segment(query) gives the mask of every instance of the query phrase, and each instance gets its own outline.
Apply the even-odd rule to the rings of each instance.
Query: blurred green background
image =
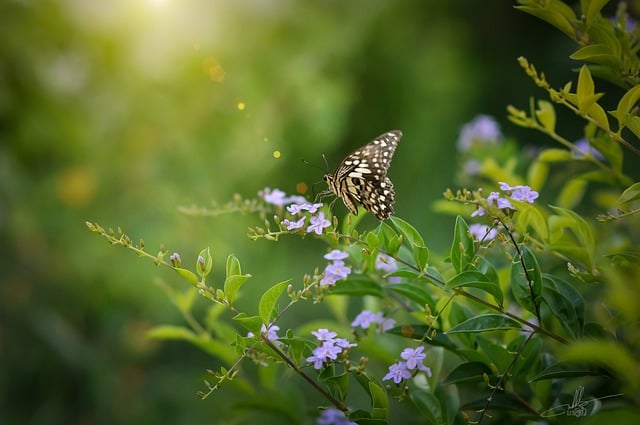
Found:
[[[141,236],[152,253],[163,243],[170,252],[178,251],[190,267],[201,248],[211,245],[219,270],[229,252],[238,255],[246,272],[254,274],[257,289],[287,278],[299,279],[321,263],[320,250],[308,247],[314,241],[250,242],[245,236],[252,217],[225,216],[214,219],[181,215],[177,206],[228,200],[236,192],[250,198],[266,186],[295,193],[297,183],[321,182],[323,171],[301,163],[302,157],[324,168],[323,153],[333,169],[345,154],[385,131],[398,128],[405,132],[390,172],[397,190],[396,213],[418,227],[433,251],[441,250],[449,244],[451,218],[434,213],[429,207],[453,181],[455,144],[460,126],[480,112],[496,116],[507,136],[519,137],[523,144],[548,143],[535,134],[519,131],[504,119],[507,103],[526,107],[530,95],[542,96],[519,68],[515,58],[524,54],[558,86],[569,79],[571,43],[539,20],[514,10],[511,2],[417,0],[397,1],[178,0],[50,1],[7,0],[0,3],[0,347],[0,424],[101,424],[234,423],[227,407],[235,391],[225,389],[203,402],[196,397],[204,371],[220,362],[184,343],[159,343],[145,339],[145,332],[158,323],[182,324],[181,317],[154,281],[182,284],[170,270],[159,269],[121,249],[113,249],[85,228],[85,219],[124,230],[135,240]],[[336,212],[344,214],[344,207],[336,202]]]

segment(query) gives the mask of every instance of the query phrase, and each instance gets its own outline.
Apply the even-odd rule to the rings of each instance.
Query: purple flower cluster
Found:
[[[266,203],[269,203],[278,206],[283,206],[295,203],[296,204],[301,204],[307,202],[305,198],[299,195],[287,196],[285,192],[277,188],[272,190],[269,188],[265,188],[260,194]]]
[[[400,356],[405,361],[399,361],[389,366],[389,371],[383,378],[383,380],[393,380],[394,383],[399,384],[404,380],[408,380],[420,371],[424,371],[430,378],[432,375],[430,368],[424,365],[423,362],[426,357],[426,353],[423,353],[425,347],[421,346],[414,349],[410,348],[404,349]]]
[[[354,343],[350,343],[347,339],[341,338],[336,338],[337,333],[324,328],[321,328],[316,331],[311,332],[321,344],[321,345],[312,351],[313,355],[305,359],[312,363],[315,369],[321,369],[324,364],[336,360],[338,356],[350,348],[358,345]]]
[[[316,425],[357,425],[355,422],[349,421],[344,412],[338,409],[334,408],[329,408],[324,410],[321,415],[317,420]]]
[[[359,313],[351,324],[352,327],[360,327],[365,330],[370,328],[373,324],[377,324],[377,328],[379,332],[384,332],[394,327],[395,325],[395,320],[390,318],[385,318],[381,312],[375,313],[368,310],[364,310],[360,313]]]
[[[522,185],[511,186],[504,182],[499,182],[500,189],[508,196],[508,198],[503,196],[500,192],[491,192],[487,199],[488,204],[491,206],[495,206],[500,209],[508,209],[515,210],[509,199],[517,201],[531,204],[538,198],[539,194],[528,186]],[[484,208],[478,206],[478,209],[471,214],[471,217],[483,216],[487,213]]]
[[[338,281],[346,278],[351,272],[350,267],[346,266],[343,260],[348,258],[348,254],[339,250],[334,250],[324,255],[324,259],[333,261],[325,267],[323,278],[318,282],[322,286],[332,286]]]
[[[259,193],[263,198],[265,202],[278,206],[286,206],[287,211],[294,216],[299,216],[297,220],[285,218],[281,223],[289,230],[301,229],[306,227],[305,231],[308,233],[314,233],[321,235],[324,229],[330,226],[331,222],[327,219],[322,211],[318,212],[319,208],[324,204],[320,203],[309,203],[306,198],[298,195],[288,196],[282,190],[266,188]],[[308,226],[307,224],[307,216],[304,211],[311,213]]]
[[[500,143],[503,138],[500,127],[493,117],[485,115],[479,115],[462,127],[457,143],[457,147],[459,151],[466,152],[476,143]]]

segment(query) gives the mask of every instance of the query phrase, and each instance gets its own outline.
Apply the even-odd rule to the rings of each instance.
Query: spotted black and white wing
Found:
[[[380,220],[388,218],[393,212],[393,206],[395,194],[392,182],[386,175],[399,141],[402,136],[401,132],[396,130],[382,134],[366,145],[353,152],[344,159],[333,175],[326,175],[325,179],[332,192],[343,200],[344,204],[354,215],[358,214],[358,203]]]

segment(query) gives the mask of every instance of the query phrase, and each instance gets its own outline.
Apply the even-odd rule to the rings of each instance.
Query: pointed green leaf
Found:
[[[606,374],[603,370],[590,366],[584,365],[572,364],[561,362],[553,365],[545,369],[538,373],[529,380],[529,382],[533,382],[550,379],[573,378],[592,376],[605,376]]]
[[[335,286],[331,290],[330,295],[346,295],[359,296],[370,295],[382,298],[386,295],[382,287],[377,283],[371,280],[358,278],[351,278],[346,280],[337,282]]]
[[[451,384],[461,383],[484,382],[484,375],[492,375],[493,373],[489,366],[481,362],[474,361],[472,362],[463,363],[455,367],[444,380],[443,384],[447,385]]]
[[[391,220],[394,225],[408,243],[413,255],[417,267],[422,271],[426,269],[428,263],[429,251],[425,246],[423,238],[416,229],[407,222],[397,217],[393,216],[392,215]]]
[[[580,69],[576,94],[577,95],[578,107],[581,112],[586,113],[591,106],[597,99],[594,98],[595,94],[595,86],[591,75],[588,66],[584,65]]]
[[[237,275],[241,275],[241,268],[240,263],[236,256],[232,254],[230,254],[227,258],[225,272],[226,270],[226,277]]]
[[[263,322],[259,316],[248,316],[244,313],[240,313],[233,317],[232,319],[240,324],[255,335],[260,335],[261,330]]]
[[[204,278],[209,275],[212,269],[213,265],[213,261],[212,257],[210,253],[210,248],[208,247],[200,251],[198,258],[196,262],[196,270],[200,276]],[[202,258],[202,263],[200,262]]]
[[[290,282],[290,280],[287,280],[276,284],[266,291],[261,298],[259,302],[259,315],[264,325],[269,323],[278,299],[287,286]]]
[[[538,120],[546,130],[552,133],[555,132],[556,118],[555,110],[552,103],[548,101],[542,100],[538,100],[538,110],[536,110],[536,116]]]
[[[199,282],[197,277],[194,273],[189,270],[181,268],[176,267],[172,267],[175,272],[177,273],[184,279],[192,285],[197,286]]]
[[[519,304],[532,313],[537,314],[537,307],[540,303],[540,297],[542,290],[542,280],[540,267],[535,256],[525,244],[520,247],[521,254],[515,254],[512,264],[510,272],[512,293]]]
[[[492,281],[486,276],[478,271],[470,271],[472,270],[460,273],[452,278],[446,285],[451,288],[466,287],[471,287],[480,289],[488,293],[493,296],[500,307],[503,303],[503,296],[502,291],[497,281]]]
[[[617,200],[615,204],[622,206],[630,202],[640,199],[640,181],[639,183],[635,183],[626,189],[624,191]]]
[[[521,325],[516,321],[506,316],[498,314],[485,314],[483,315],[475,316],[457,325],[445,332],[445,334],[462,333],[473,333],[498,330],[520,329]]]
[[[450,258],[453,266],[457,273],[464,271],[469,264],[473,261],[474,254],[475,252],[473,239],[471,237],[468,224],[466,222],[461,216],[457,216],[456,218],[453,241],[450,252]]]
[[[224,287],[224,291],[226,298],[230,305],[234,304],[237,298],[240,287],[252,276],[247,274],[245,275],[236,275],[228,276],[225,280]]]

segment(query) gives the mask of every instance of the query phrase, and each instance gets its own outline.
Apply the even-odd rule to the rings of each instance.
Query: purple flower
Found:
[[[304,205],[309,203],[307,203],[307,199],[302,196],[298,195],[295,195],[285,198],[285,204],[291,204]]]
[[[272,190],[268,188],[265,188],[263,198],[265,202],[275,205],[280,206],[286,205],[287,201],[285,197],[286,193],[278,189]]]
[[[317,420],[316,425],[357,425],[355,422],[349,421],[344,412],[338,409],[334,408],[329,408],[324,410],[321,415]]]
[[[360,327],[363,329],[368,329],[372,323],[379,323],[382,319],[382,313],[374,313],[368,310],[364,310],[360,313],[359,313],[351,324],[352,327]]]
[[[496,229],[492,227],[491,229],[488,225],[478,224],[472,224],[469,226],[469,230],[474,239],[479,240],[483,240],[483,239],[487,241],[492,240],[496,237],[498,233]]]
[[[297,214],[301,212],[304,208],[303,209],[304,204],[295,204],[295,203],[286,207],[287,211],[291,213],[292,214]]]
[[[492,117],[485,115],[479,115],[470,122],[464,125],[461,130],[457,143],[458,150],[464,152],[469,150],[474,143],[498,143],[502,141],[502,135],[499,124]]]
[[[387,255],[380,252],[376,258],[375,269],[389,273],[396,271],[398,268],[396,261],[393,257]]]
[[[406,363],[400,361],[389,366],[389,371],[383,378],[383,380],[393,380],[397,384],[401,383],[404,380],[411,378],[412,374],[407,368]]]
[[[345,266],[343,261],[337,260],[332,263],[326,266],[323,279],[320,281],[320,285],[333,285],[339,280],[345,279],[351,272],[350,267]]]
[[[309,233],[315,232],[316,234],[321,235],[324,228],[328,227],[331,225],[330,221],[326,219],[323,212],[321,210],[316,216],[312,216],[310,220],[311,225],[305,230]]]
[[[515,209],[511,204],[508,199],[500,197],[500,193],[496,192],[491,192],[489,196],[487,198],[487,202],[491,205],[496,205],[498,208],[503,209]]]
[[[303,217],[296,221],[292,221],[288,219],[285,219],[281,222],[286,226],[287,230],[291,230],[298,229],[303,227],[305,223],[306,217]]]
[[[325,328],[321,328],[316,331],[312,331],[311,333],[319,340],[317,341],[332,341],[337,335],[337,333],[329,330]]]
[[[333,360],[337,359],[337,355],[341,353],[342,349],[339,347],[335,346],[333,341],[324,341],[322,345],[313,350],[313,355],[305,359],[309,362],[314,362],[314,369],[320,369],[324,363],[328,360]]]
[[[505,182],[499,182],[499,186],[502,191],[508,191],[506,192],[513,190],[514,188],[510,186],[510,185]]]
[[[511,194],[511,198],[518,201],[532,204],[539,196],[538,192],[534,191],[528,186],[519,185],[514,188]]]
[[[176,252],[174,252],[169,258],[171,262],[173,267],[179,267],[181,264],[181,260],[180,255]]]
[[[276,325],[271,325],[267,332],[266,326],[262,323],[261,330],[261,334],[265,334],[265,332],[268,340],[273,341],[280,339],[276,332],[281,329]],[[255,336],[252,332],[248,332],[247,337],[251,337]]]
[[[357,346],[357,344],[355,343],[350,343],[347,339],[343,338],[338,338],[333,341],[336,346],[342,349],[346,349],[348,348]]]
[[[342,251],[336,249],[324,255],[324,258],[328,260],[342,260],[346,258],[348,258],[348,254]]]
[[[391,329],[395,326],[396,322],[394,319],[390,318],[384,318],[379,322],[378,326],[378,330],[381,332],[385,332],[390,329]]]
[[[423,361],[426,357],[423,346],[420,346],[415,349],[409,348],[404,349],[400,356],[402,359],[406,360],[406,368],[410,370],[416,369],[426,371],[429,376],[431,376],[431,372],[430,369],[423,365]]]
[[[470,216],[472,217],[483,216],[486,214],[486,210],[482,207],[480,207],[478,206],[476,210],[472,212]]]
[[[351,324],[352,327],[360,327],[363,329],[369,329],[373,323],[378,324],[378,331],[383,332],[392,328],[395,326],[395,320],[389,318],[385,318],[381,312],[375,313],[368,310],[364,310],[360,313],[359,313]]]
[[[306,209],[311,213],[314,214],[319,208],[323,206],[323,203],[315,203],[311,204],[305,204]]]

